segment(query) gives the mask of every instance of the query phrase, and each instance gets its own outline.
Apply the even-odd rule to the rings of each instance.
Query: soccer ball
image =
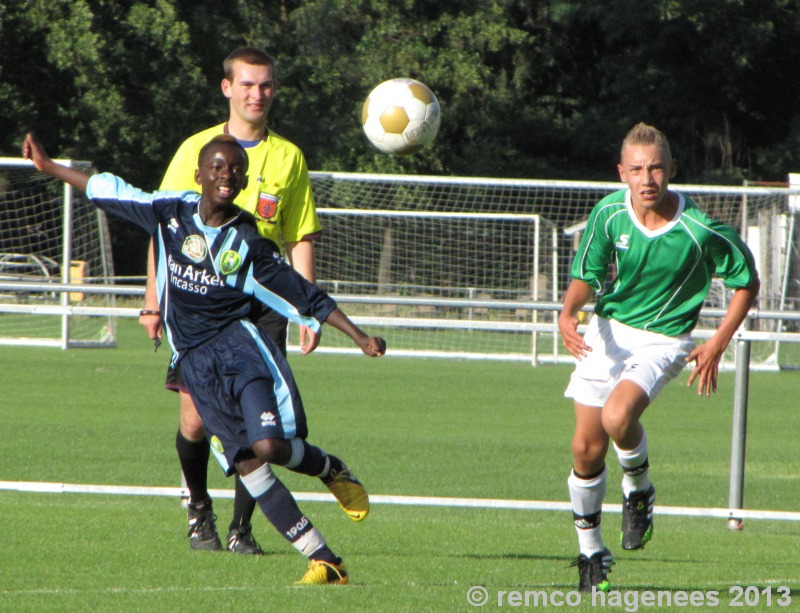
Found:
[[[439,102],[431,90],[421,82],[408,78],[396,78],[381,83],[373,89],[364,103],[362,113],[362,123],[365,134],[375,147],[382,152],[398,155],[405,155],[415,153],[430,145],[437,133],[440,125],[441,114]]]

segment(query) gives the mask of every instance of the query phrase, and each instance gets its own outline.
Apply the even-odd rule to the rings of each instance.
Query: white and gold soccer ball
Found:
[[[441,109],[437,98],[427,86],[420,82],[410,78],[395,78],[381,83],[373,89],[364,103],[362,113],[362,123],[365,134],[375,147],[386,154],[405,155],[415,153],[430,145],[439,130],[441,115]]]

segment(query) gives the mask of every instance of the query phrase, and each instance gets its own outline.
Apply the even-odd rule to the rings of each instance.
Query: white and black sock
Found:
[[[606,470],[605,465],[599,472],[592,475],[579,475],[573,468],[568,479],[568,484],[575,528],[577,533],[580,552],[588,557],[604,550],[604,544],[601,532],[601,522],[602,506],[606,491]]]
[[[634,449],[628,450],[621,449],[614,442],[614,448],[623,470],[622,488],[625,498],[629,497],[632,492],[642,492],[646,491],[650,488],[648,452],[647,438],[644,429],[642,429],[642,439]]]
[[[249,474],[241,477],[242,481],[269,521],[300,553],[309,558],[336,562],[337,558],[328,547],[324,538],[301,511],[291,493],[279,479],[273,475],[268,464],[265,464]]]

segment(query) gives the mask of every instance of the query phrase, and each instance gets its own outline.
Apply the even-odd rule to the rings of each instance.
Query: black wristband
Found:
[[[144,309],[139,312],[139,316],[144,316],[151,315],[160,316],[160,311],[158,310],[154,310]]]

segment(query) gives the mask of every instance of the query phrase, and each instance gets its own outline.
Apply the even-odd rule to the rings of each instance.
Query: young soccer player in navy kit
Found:
[[[574,399],[576,426],[572,444],[574,462],[568,483],[580,553],[575,563],[580,572],[579,590],[609,590],[608,574],[615,559],[604,544],[600,530],[601,511],[606,489],[605,457],[611,441],[623,471],[623,507],[621,545],[626,551],[641,548],[651,539],[655,489],[649,480],[647,438],[639,418],[666,383],[677,376],[688,362],[696,362],[687,383],[698,381],[698,394],[707,396],[716,389],[719,361],[757,296],[759,281],[752,254],[734,230],[707,217],[688,196],[668,190],[676,169],[666,137],[654,127],[638,123],[624,139],[618,171],[627,188],[605,197],[593,209],[573,263],[571,283],[566,293],[558,323],[564,346],[578,361],[564,396]],[[697,348],[690,339],[713,275],[718,275],[734,292],[726,314],[713,337]],[[583,338],[577,331],[579,310],[603,287],[611,262],[615,264],[615,280],[595,305],[595,313]]]
[[[23,155],[40,170],[83,190],[97,207],[136,224],[154,236],[159,304],[175,363],[181,362],[184,379],[202,418],[214,452],[228,474],[238,473],[267,518],[310,562],[301,584],[348,584],[348,571],[297,505],[291,493],[272,472],[269,464],[277,464],[299,473],[318,477],[327,485],[348,515],[358,520],[368,512],[367,493],[341,460],[306,442],[308,432],[303,404],[286,360],[270,336],[248,320],[253,296],[310,331],[302,352],[307,354],[318,345],[321,325],[324,321],[351,337],[367,356],[383,356],[386,347],[384,339],[368,336],[349,319],[329,296],[285,264],[275,243],[259,235],[254,218],[233,203],[247,180],[248,155],[231,135],[216,136],[200,150],[196,180],[202,192],[142,192],[110,174],[89,176],[53,162],[30,133],[23,144]]]
[[[228,54],[223,63],[224,75],[220,87],[228,102],[229,112],[226,121],[188,137],[174,155],[160,185],[160,190],[193,190],[197,188],[194,178],[199,150],[213,137],[222,134],[233,135],[245,149],[249,159],[250,179],[236,199],[236,204],[255,217],[259,233],[277,244],[292,267],[310,281],[315,282],[315,240],[321,232],[305,158],[298,147],[268,128],[268,117],[278,89],[275,60],[262,50],[251,47],[241,47]],[[175,444],[189,497],[187,504],[189,546],[193,549],[218,550],[224,548],[217,532],[212,500],[207,488],[207,474],[210,449],[201,420],[181,375],[181,365],[168,367],[165,387],[178,392],[180,412]],[[263,553],[252,532],[251,519],[256,504],[238,477],[234,485],[233,515],[228,530],[225,549],[237,554],[258,554]],[[153,340],[161,336],[160,317],[152,259],[152,249],[148,249],[148,277],[144,308],[138,319]],[[252,315],[253,321],[268,332],[285,356],[287,348],[287,320],[273,309],[259,304],[259,312]],[[299,327],[300,345],[305,341],[305,327]]]

